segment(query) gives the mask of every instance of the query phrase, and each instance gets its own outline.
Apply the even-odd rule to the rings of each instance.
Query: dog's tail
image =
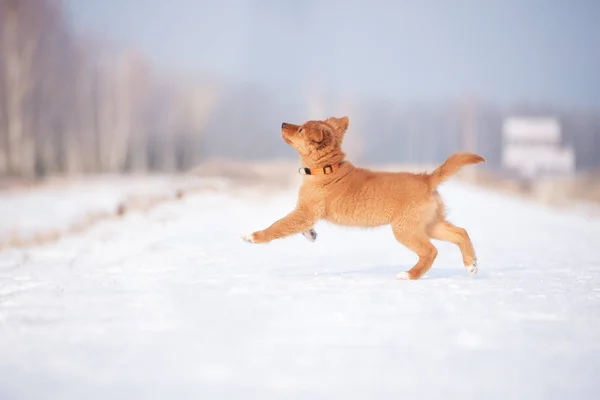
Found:
[[[429,184],[434,189],[444,181],[463,167],[467,165],[481,163],[487,161],[482,157],[474,153],[462,152],[452,154],[442,165],[441,165],[430,174],[429,175]]]

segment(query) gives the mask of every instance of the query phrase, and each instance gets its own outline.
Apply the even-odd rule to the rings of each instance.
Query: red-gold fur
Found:
[[[264,243],[293,234],[308,232],[320,218],[344,226],[374,227],[389,224],[397,241],[416,253],[419,259],[416,265],[408,271],[399,275],[400,279],[418,279],[431,268],[438,252],[429,239],[448,241],[456,244],[462,253],[464,265],[472,275],[476,272],[476,256],[469,236],[465,230],[454,225],[446,220],[443,201],[435,188],[465,165],[486,162],[481,156],[471,153],[455,153],[431,173],[378,172],[356,167],[346,159],[341,145],[349,123],[348,117],[332,118],[322,121],[309,121],[300,126],[286,123],[282,125],[282,138],[298,152],[304,165],[309,168],[318,168],[346,161],[332,174],[306,176],[300,189],[296,209],[267,228],[249,235],[245,239],[254,243]]]

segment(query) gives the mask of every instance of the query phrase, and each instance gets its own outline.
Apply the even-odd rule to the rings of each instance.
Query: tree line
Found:
[[[158,170],[167,171],[183,168],[198,158],[203,125],[218,94],[212,85],[155,73],[143,56],[135,52],[116,51],[93,39],[78,37],[70,30],[61,0],[0,0],[0,176],[36,177],[45,175]]]
[[[114,49],[93,38],[82,37],[70,30],[62,0],[0,0],[0,176],[33,178],[59,174],[75,174],[174,171],[189,169],[209,156],[242,159],[293,158],[296,154],[280,139],[279,127],[282,121],[299,122],[309,117],[324,118],[330,115],[350,115],[351,126],[346,142],[350,153],[357,162],[397,162],[426,163],[441,162],[451,152],[461,150],[479,151],[489,160],[485,168],[499,168],[502,143],[502,121],[507,115],[557,115],[564,127],[565,142],[576,147],[578,166],[583,169],[600,167],[600,118],[598,113],[581,114],[552,108],[537,108],[519,105],[507,109],[482,102],[460,101],[434,105],[402,105],[389,101],[322,94],[282,101],[277,91],[254,84],[246,85],[193,76],[184,76],[158,71],[139,53]]]

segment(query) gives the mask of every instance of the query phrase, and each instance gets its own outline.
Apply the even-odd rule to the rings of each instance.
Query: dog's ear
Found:
[[[328,118],[325,122],[333,128],[333,133],[338,137],[342,137],[346,132],[349,126],[349,120],[348,116],[344,116],[340,118],[334,117],[332,117]]]
[[[319,126],[318,128],[311,129],[309,132],[309,136],[310,140],[317,143],[321,143],[324,139],[327,134],[331,135],[332,131],[328,126],[324,125],[323,126]]]

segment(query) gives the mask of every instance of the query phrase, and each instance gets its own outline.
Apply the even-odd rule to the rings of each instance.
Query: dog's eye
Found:
[[[301,127],[299,130],[300,135],[301,134],[303,133],[303,129]]]

